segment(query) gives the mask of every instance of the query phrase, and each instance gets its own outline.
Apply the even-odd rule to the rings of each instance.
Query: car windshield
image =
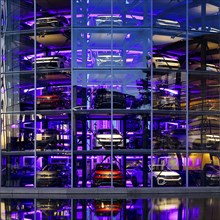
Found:
[[[160,171],[169,170],[166,166],[162,165],[153,165],[152,168],[153,171]],[[151,168],[151,166],[148,167]]]
[[[210,166],[206,168],[206,172],[219,172],[220,171],[220,167],[218,166]]]
[[[106,164],[102,163],[104,164],[97,164],[96,169],[97,170],[111,170],[111,164]],[[115,164],[113,164],[113,170],[119,170],[118,166]]]

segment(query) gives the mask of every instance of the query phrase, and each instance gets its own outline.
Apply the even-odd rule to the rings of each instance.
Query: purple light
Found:
[[[167,91],[176,95],[178,94],[178,91],[170,89],[164,88],[160,88],[160,90],[162,90]]]
[[[13,124],[12,123],[11,128],[18,128],[18,125],[17,124]]]

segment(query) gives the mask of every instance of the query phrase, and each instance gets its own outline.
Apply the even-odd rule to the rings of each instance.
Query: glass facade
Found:
[[[188,0],[100,0],[64,0],[55,2],[51,0],[1,0],[1,40],[0,44],[1,70],[1,187],[21,187],[100,188],[123,187],[129,188],[146,187],[183,187],[220,186],[220,162],[219,158],[220,140],[220,37],[220,2],[215,0],[192,1]]]
[[[50,199],[41,197],[39,198],[28,198],[24,197],[12,198],[1,197],[1,218],[4,219],[56,219],[63,219],[68,220],[73,219],[82,220],[86,219],[95,220],[118,220],[122,219],[131,220],[135,219],[140,220],[148,219],[149,220],[156,220],[160,219],[167,220],[191,220],[196,219],[200,220],[205,219],[215,220],[217,215],[219,214],[219,205],[220,201],[219,196],[210,198],[202,197],[180,197],[176,195],[172,197],[163,196],[159,197],[154,197],[128,198],[126,199],[122,197],[100,198],[77,198],[55,197]]]

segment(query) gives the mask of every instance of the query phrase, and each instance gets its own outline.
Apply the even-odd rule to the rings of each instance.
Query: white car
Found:
[[[37,18],[36,20],[36,24],[37,28],[41,28],[44,27],[44,28],[65,27],[69,25],[68,21],[65,17],[61,16],[57,17],[47,17]]]
[[[180,68],[180,64],[178,60],[177,59],[164,56],[160,55],[153,54],[153,56],[149,55],[147,55],[147,67],[149,68],[153,65],[154,68],[167,69],[178,69]]]
[[[107,53],[105,54],[98,54],[96,58],[96,66],[98,67],[100,66],[104,66],[108,67],[112,65],[113,66],[123,66],[123,60],[121,55],[114,54],[112,55]]]
[[[181,26],[179,22],[174,20],[166,19],[156,19],[154,22],[154,26],[159,27],[163,27],[168,28],[166,27],[171,28],[181,28]]]
[[[107,149],[111,148],[111,145],[116,149],[124,148],[124,143],[122,134],[116,129],[113,129],[113,131],[111,134],[111,129],[98,129],[98,130],[95,135],[94,142],[94,149],[101,149],[99,148]]]
[[[42,57],[36,58],[36,65],[37,69],[47,69],[64,68],[70,68],[70,63],[65,56],[52,56],[48,57]],[[34,65],[35,61],[33,61],[32,65],[33,69],[35,67]]]
[[[173,171],[164,165],[148,165],[148,185],[150,185],[151,181],[151,172],[152,174],[153,182],[153,186],[180,186],[182,185],[182,181],[181,177],[177,172]],[[143,167],[141,166],[137,166],[133,171],[131,177],[131,179],[132,185],[136,187],[143,183]]]
[[[122,26],[122,22],[123,23],[121,18],[117,16],[113,15],[99,15],[95,18],[95,22],[96,26],[111,26],[111,24],[114,26]]]

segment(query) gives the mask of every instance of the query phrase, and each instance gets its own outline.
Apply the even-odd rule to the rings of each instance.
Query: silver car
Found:
[[[96,26],[112,26],[110,25],[117,26],[122,26],[122,19],[120,17],[112,15],[99,15],[95,18],[95,22]]]
[[[152,172],[153,186],[180,186],[182,185],[182,181],[181,177],[177,172],[173,171],[166,166],[164,165],[148,165],[148,170],[147,168],[148,174],[148,185],[150,185],[151,181],[151,174]],[[133,170],[131,178],[132,184],[132,185],[136,187],[143,183],[143,168],[142,166],[138,166]]]
[[[106,149],[107,148],[111,148],[111,144],[114,148],[118,149],[119,148],[124,148],[124,143],[122,134],[116,129],[113,129],[113,131],[111,134],[111,129],[99,129],[95,135],[94,142],[94,148],[98,149],[102,148]]]

